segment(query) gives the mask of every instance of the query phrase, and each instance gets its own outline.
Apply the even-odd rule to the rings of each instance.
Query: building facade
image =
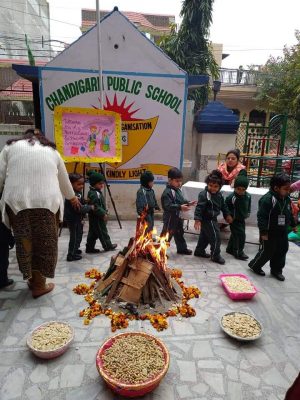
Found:
[[[51,57],[50,34],[49,7],[47,0],[19,0],[16,2],[13,0],[1,0],[0,15],[0,59],[14,59],[18,60],[23,59],[27,59],[27,49],[25,41],[25,35],[26,33],[30,48],[36,60],[43,60]]]
[[[7,135],[19,134],[28,126],[33,124],[34,119],[33,110],[33,104],[32,87],[30,82],[19,77],[12,69],[12,64],[29,64],[28,51],[25,39],[25,34],[36,65],[40,65],[49,60],[54,54],[51,47],[50,36],[49,3],[45,0],[1,0],[0,9],[0,135],[2,139]]]
[[[171,26],[175,23],[175,15],[169,15],[151,14],[126,11],[121,12],[142,32],[151,40],[156,43],[158,43],[161,37],[169,34],[171,30]],[[96,10],[88,9],[82,9],[82,24],[81,29],[83,33],[89,29],[96,24]],[[100,18],[102,18],[106,15],[110,13],[110,11],[102,10],[100,12]]]

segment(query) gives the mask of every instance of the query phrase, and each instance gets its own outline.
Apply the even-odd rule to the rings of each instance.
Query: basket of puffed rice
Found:
[[[255,317],[249,314],[242,312],[230,312],[225,314],[221,317],[220,324],[221,328],[226,334],[235,339],[242,341],[252,341],[256,340],[260,338],[263,330],[262,325]]]
[[[139,397],[151,392],[157,387],[167,372],[169,365],[169,353],[163,342],[157,338],[144,332],[129,332],[116,335],[106,340],[97,352],[96,359],[96,365],[99,373],[110,388],[119,395],[127,397]]]
[[[33,330],[30,334],[27,339],[27,345],[32,352],[38,357],[45,359],[51,359],[59,356],[63,354],[67,349],[73,340],[74,338],[74,331],[72,327],[68,324],[64,322],[58,321],[51,321],[44,323]]]
[[[255,295],[257,293],[257,289],[246,275],[242,274],[220,274],[219,277],[221,281],[222,285],[224,289],[228,295],[232,300],[243,300],[252,299]]]

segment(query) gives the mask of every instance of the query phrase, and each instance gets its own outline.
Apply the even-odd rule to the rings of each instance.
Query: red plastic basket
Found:
[[[247,276],[243,274],[220,274],[219,277],[221,281],[223,287],[229,297],[233,300],[243,300],[252,299],[258,291],[256,287],[255,287]],[[244,279],[248,281],[251,285],[254,291],[250,292],[232,292],[226,283],[224,279],[224,278],[228,277],[239,277]]]
[[[139,397],[151,392],[157,387],[167,372],[169,367],[169,353],[163,342],[159,339],[149,334],[142,332],[126,332],[114,336],[106,340],[100,348],[97,353],[96,358],[96,365],[99,373],[102,377],[108,386],[117,394],[126,397]],[[127,384],[123,382],[117,380],[108,375],[107,371],[103,367],[102,354],[110,347],[111,347],[115,340],[123,336],[130,336],[133,335],[141,335],[147,338],[150,338],[155,340],[162,350],[164,355],[165,361],[165,366],[159,374],[152,378],[147,381],[137,384]]]

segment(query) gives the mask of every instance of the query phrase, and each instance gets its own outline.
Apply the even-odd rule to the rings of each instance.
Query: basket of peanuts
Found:
[[[29,348],[37,357],[45,359],[51,359],[59,356],[63,354],[68,348],[72,342],[74,338],[74,331],[72,327],[65,322],[59,321],[49,321],[39,326],[33,330],[30,334],[27,339],[27,345]]]
[[[252,299],[255,295],[257,293],[257,289],[246,275],[242,274],[220,274],[219,277],[221,281],[222,285],[224,289],[228,295],[232,300],[243,300]]]
[[[226,334],[235,339],[242,341],[252,341],[256,340],[260,338],[263,330],[262,325],[255,317],[249,314],[242,312],[230,312],[225,314],[221,317],[220,324],[221,328]]]
[[[139,397],[151,392],[157,387],[167,372],[169,365],[169,353],[163,342],[157,338],[149,334],[142,332],[129,332],[116,335],[106,340],[99,349],[96,356],[96,365],[99,373],[109,387],[117,394],[126,397]]]

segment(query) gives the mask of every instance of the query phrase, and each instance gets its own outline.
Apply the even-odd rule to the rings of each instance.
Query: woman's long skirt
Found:
[[[57,262],[58,246],[58,214],[53,213],[47,209],[28,209],[20,211],[16,216],[8,206],[6,208],[16,241],[16,253],[20,271],[23,275],[23,279],[31,279],[33,270],[39,271],[42,276],[50,278],[54,277]]]

